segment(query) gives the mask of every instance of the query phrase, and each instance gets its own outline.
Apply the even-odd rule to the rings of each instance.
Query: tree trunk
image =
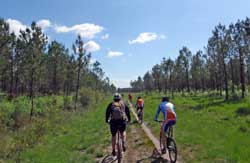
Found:
[[[15,85],[14,90],[15,94],[19,95],[17,94],[19,94],[18,89],[19,75],[19,73],[17,69],[15,76]]]
[[[223,60],[223,69],[224,77],[225,91],[226,95],[225,96],[225,100],[228,100],[229,95],[228,94],[228,83],[227,76],[226,65],[224,59]]]
[[[12,97],[13,93],[13,92],[14,78],[14,72],[13,68],[14,64],[13,66],[14,62],[13,64],[14,60],[13,62],[14,58],[13,60],[13,54],[11,54],[11,66],[10,64],[11,68],[10,66],[10,72],[11,74],[10,75],[11,79],[10,84],[9,93]]]
[[[234,80],[235,82],[234,77],[234,72],[232,60],[230,60],[231,73],[232,83],[232,95],[235,95],[235,85]]]
[[[53,82],[53,93],[55,94],[59,93],[56,91],[58,90],[57,87],[57,62],[55,61],[54,69]]]
[[[30,87],[30,93],[31,103],[30,118],[30,122],[31,120],[33,115],[34,105],[34,99],[33,95],[34,97],[33,92],[33,84],[34,80],[33,82],[34,78],[34,69],[32,68],[31,76]]]
[[[168,88],[167,76],[166,79],[164,83],[164,93],[167,94],[167,86]]]
[[[77,82],[76,89],[75,100],[75,104],[74,108],[76,111],[76,105],[78,97],[79,86],[80,78],[80,74],[81,66],[80,68],[81,62],[81,61],[79,58],[78,71]]]
[[[158,92],[161,92],[160,85],[160,79],[158,78],[157,82]]]
[[[187,91],[190,92],[189,79],[189,74],[187,69],[186,71],[186,75],[187,87]]]
[[[240,80],[241,78],[240,82],[241,80],[241,85],[242,95],[241,95],[243,99],[245,96],[245,85],[244,70],[244,62],[242,50],[240,47],[239,51],[239,55],[240,69]]]
[[[65,110],[68,106],[68,96],[69,92],[68,94],[69,88],[68,79],[67,79],[64,84],[64,108]]]

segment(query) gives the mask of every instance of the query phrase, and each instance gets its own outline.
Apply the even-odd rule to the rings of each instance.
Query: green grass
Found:
[[[177,114],[178,118],[175,127],[175,136],[178,146],[179,151],[187,162],[230,162],[234,163],[239,162],[250,162],[250,156],[249,158],[250,148],[250,117],[247,110],[250,108],[250,100],[247,99],[243,100],[225,102],[222,98],[215,96],[211,96],[207,95],[185,95],[187,96],[176,95],[174,99],[170,99],[176,106]],[[142,96],[145,102],[145,109],[144,113],[146,122],[156,135],[158,135],[160,127],[158,123],[152,122],[157,108],[161,100],[162,95],[155,93],[151,95],[147,95],[143,94]],[[240,113],[244,113],[243,116],[237,112],[241,109]],[[246,108],[243,112],[241,108]]]
[[[83,111],[72,112],[66,111],[61,111],[62,105],[62,97],[40,97],[36,99],[35,104],[36,113],[40,113],[35,116],[31,124],[28,123],[17,130],[13,130],[7,125],[11,125],[10,113],[18,109],[24,115],[29,113],[29,108],[30,104],[28,98],[24,97],[18,97],[15,101],[11,102],[3,100],[0,103],[0,119],[1,117],[0,134],[0,162],[88,162],[96,162],[96,159],[106,155],[105,150],[110,144],[110,138],[109,127],[105,122],[104,116],[106,109],[106,105],[110,102],[111,98],[101,101],[101,103]],[[249,113],[250,103],[249,99],[225,102],[222,98],[216,96],[202,95],[177,95],[171,100],[176,106],[178,118],[175,128],[175,136],[177,143],[179,152],[186,162],[230,162],[234,163],[239,162],[250,162],[249,154],[250,152],[250,141],[249,137],[250,133],[250,118]],[[144,119],[155,135],[159,135],[160,124],[153,121],[156,110],[161,100],[162,95],[155,93],[151,95],[142,95],[145,102],[145,106]]]
[[[38,116],[34,117],[32,123],[21,127],[17,131],[13,131],[7,128],[1,129],[0,152],[0,162],[54,162],[83,162],[90,163],[95,162],[96,158],[102,157],[106,154],[103,149],[106,149],[110,144],[110,135],[108,126],[105,122],[104,115],[105,115],[106,107],[109,101],[105,100],[98,105],[93,106],[90,108],[75,112],[64,111],[60,111],[62,106],[62,98],[58,97],[55,99],[45,97],[36,100],[37,104],[36,107],[36,113],[39,111],[44,112],[46,116]],[[17,105],[13,102],[1,101],[0,106],[8,109],[12,109],[16,106],[22,106],[22,104]],[[46,111],[41,109],[46,106]],[[28,101],[23,100],[23,104]],[[25,108],[22,112],[25,113]],[[57,101],[55,106],[55,100]]]
[[[95,158],[100,157],[103,155],[101,148],[107,148],[109,141],[109,136],[110,138],[108,127],[104,122],[104,115],[105,107],[101,103],[101,107],[93,108],[89,111],[78,113],[73,113],[73,115],[68,115],[70,118],[66,121],[58,121],[56,127],[52,132],[48,134],[42,139],[38,145],[31,149],[28,149],[21,153],[20,159],[25,162],[95,162]]]

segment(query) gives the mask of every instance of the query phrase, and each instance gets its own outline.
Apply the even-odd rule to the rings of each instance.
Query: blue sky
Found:
[[[33,21],[40,21],[41,26],[43,25],[45,33],[49,36],[50,40],[56,40],[70,48],[75,38],[77,33],[81,33],[91,52],[92,49],[93,59],[100,61],[107,76],[119,87],[128,87],[130,80],[136,79],[138,75],[142,75],[154,65],[162,60],[163,57],[175,59],[178,54],[179,49],[183,46],[187,46],[193,53],[205,46],[213,28],[220,22],[227,25],[240,19],[244,19],[250,16],[250,0],[177,0],[173,1],[167,0],[38,0],[22,0],[7,0],[0,3],[0,16],[12,23],[14,29],[24,27]]]

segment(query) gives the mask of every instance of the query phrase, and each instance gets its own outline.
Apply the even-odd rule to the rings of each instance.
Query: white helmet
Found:
[[[113,100],[121,100],[121,95],[119,93],[115,93],[113,97]]]

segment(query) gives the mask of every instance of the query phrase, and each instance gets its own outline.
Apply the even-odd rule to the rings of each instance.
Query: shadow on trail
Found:
[[[108,156],[105,156],[103,160],[102,159],[101,163],[112,163],[116,161],[117,159],[114,157],[110,155],[106,155]]]
[[[148,157],[144,158],[141,159],[136,161],[136,163],[139,163],[147,161],[147,162],[154,163],[170,163],[170,161],[166,159],[165,159],[161,156],[161,152],[160,154],[159,151],[155,148],[153,151],[152,155]]]
[[[148,160],[150,163],[170,163],[170,161],[161,157],[157,158],[155,158],[151,156],[150,157],[141,159],[141,160],[136,161],[136,163],[140,163]]]

